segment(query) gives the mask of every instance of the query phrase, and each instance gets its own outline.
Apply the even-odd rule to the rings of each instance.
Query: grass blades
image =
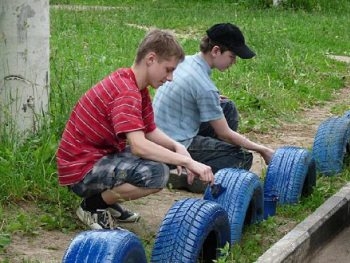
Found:
[[[238,60],[237,64],[225,72],[213,71],[213,79],[223,94],[234,100],[241,114],[240,131],[245,132],[254,131],[263,133],[276,127],[280,121],[294,121],[303,109],[321,104],[332,99],[334,92],[350,84],[349,77],[350,68],[347,64],[330,59],[328,55],[350,55],[350,6],[348,1],[318,1],[318,5],[305,8],[299,6],[269,7],[269,1],[258,0],[242,1],[221,1],[219,5],[214,1],[181,1],[62,0],[51,0],[50,5],[50,110],[39,133],[20,140],[14,131],[10,135],[0,128],[0,172],[2,177],[0,185],[0,221],[0,253],[9,243],[11,234],[20,231],[31,235],[37,228],[71,230],[77,227],[73,214],[79,200],[66,189],[58,186],[55,158],[56,149],[65,124],[73,106],[81,95],[94,84],[112,71],[119,67],[127,67],[132,64],[137,46],[147,29],[153,27],[173,29],[188,55],[197,52],[200,39],[207,28],[218,22],[230,22],[238,25],[244,33],[247,43],[258,55],[252,60]],[[340,177],[319,178],[316,189],[313,194],[296,205],[278,208],[277,215],[256,226],[249,226],[244,230],[242,242],[232,248],[232,252],[217,262],[251,262],[257,259],[267,248],[281,237],[285,225],[295,225],[312,212],[350,179],[348,166]],[[340,114],[348,109],[349,105],[334,105],[334,111]],[[29,214],[27,210],[20,210],[23,205],[35,206],[35,215]],[[84,8],[66,5],[110,6],[110,8]],[[150,237],[145,243],[148,255],[153,242]],[[21,211],[15,213],[3,211]]]

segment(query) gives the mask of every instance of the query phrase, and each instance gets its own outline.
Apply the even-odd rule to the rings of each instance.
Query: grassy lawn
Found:
[[[208,27],[218,22],[230,22],[238,25],[244,33],[247,42],[258,55],[252,60],[241,60],[226,72],[213,71],[213,79],[223,94],[235,101],[242,116],[241,132],[253,131],[263,133],[278,126],[280,122],[287,122],[297,118],[302,109],[321,104],[332,99],[334,91],[349,85],[349,65],[329,59],[327,55],[350,55],[350,5],[343,1],[332,1],[338,7],[331,10],[319,7],[312,11],[275,8],[256,8],[253,0],[250,7],[239,3],[245,1],[132,1],[107,0],[103,1],[52,0],[50,12],[51,33],[50,48],[50,76],[51,80],[50,109],[50,118],[40,132],[20,144],[17,139],[0,132],[0,173],[2,177],[0,203],[0,253],[9,242],[11,234],[17,231],[32,234],[39,228],[64,230],[68,232],[77,228],[72,217],[79,200],[65,189],[57,186],[57,176],[55,162],[55,151],[69,113],[79,97],[94,84],[112,71],[119,67],[129,67],[132,63],[137,46],[147,29],[153,27],[173,29],[188,55],[197,52],[200,39]],[[278,208],[278,216],[269,219],[256,226],[246,227],[241,243],[232,247],[232,251],[223,262],[253,262],[274,242],[279,239],[277,229],[290,221],[299,222],[313,211],[350,179],[349,168],[341,176],[334,178],[320,177],[313,195],[301,200],[300,204]],[[36,216],[24,213],[19,214],[14,212],[22,202],[36,202],[41,212]],[[54,4],[87,4],[95,6],[110,6],[110,9],[56,8]],[[334,105],[333,114],[342,114],[350,105]]]

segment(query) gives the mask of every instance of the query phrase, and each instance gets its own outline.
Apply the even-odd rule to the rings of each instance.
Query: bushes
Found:
[[[237,3],[244,5],[248,7],[261,8],[270,8],[274,6],[274,2],[279,4],[275,5],[281,8],[286,9],[303,10],[309,12],[317,11],[332,12],[337,12],[346,10],[350,10],[350,5],[347,0],[336,0],[332,1],[326,0],[275,0],[277,1],[269,0],[249,0],[245,1],[237,1]]]

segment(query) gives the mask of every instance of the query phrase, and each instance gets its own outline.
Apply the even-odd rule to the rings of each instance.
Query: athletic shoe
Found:
[[[114,204],[109,206],[107,209],[115,220],[119,222],[126,223],[131,223],[138,222],[141,217],[138,213],[135,213],[122,208],[118,203],[116,203]]]
[[[92,229],[94,230],[97,229],[113,229],[117,228],[117,223],[114,219],[110,212],[106,209],[99,209],[94,212],[92,212],[85,210],[80,206],[79,206],[76,212],[76,213],[78,217],[81,221]]]

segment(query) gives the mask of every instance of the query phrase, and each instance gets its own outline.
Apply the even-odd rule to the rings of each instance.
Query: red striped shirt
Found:
[[[154,115],[152,107],[150,94],[147,88],[140,90],[137,86],[134,74],[130,68],[126,68],[115,71],[85,93],[79,100],[75,106],[67,123],[60,142],[57,153],[57,159],[59,182],[62,185],[69,185],[81,181],[99,159],[108,154],[123,151],[126,145],[126,138],[125,133],[138,130],[142,130],[146,133],[153,131],[156,127],[154,121]]]

